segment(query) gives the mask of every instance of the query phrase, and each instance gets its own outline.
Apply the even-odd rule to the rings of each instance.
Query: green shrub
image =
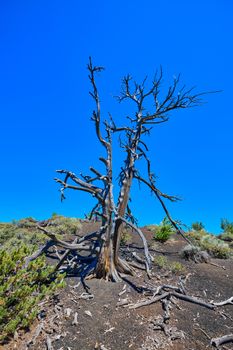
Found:
[[[51,227],[51,231],[56,234],[59,235],[69,234],[70,235],[75,235],[80,230],[82,225],[79,219],[75,218],[70,218],[59,215],[53,215],[53,217],[49,220]]]
[[[157,231],[155,235],[155,239],[161,242],[163,242],[167,241],[170,237],[172,233],[169,227],[163,226],[161,227],[160,227],[158,231]]]
[[[14,334],[17,329],[22,328],[27,328],[37,316],[39,310],[38,303],[47,295],[53,293],[55,289],[64,285],[64,275],[59,274],[52,277],[53,267],[48,265],[46,262],[45,257],[40,257],[34,261],[32,261],[26,269],[21,268],[23,267],[25,257],[32,253],[32,249],[28,246],[22,243],[19,247],[10,249],[0,249],[0,272],[1,270],[0,281],[0,342],[5,341]]]
[[[39,310],[39,302],[46,296],[51,294],[55,289],[64,285],[64,275],[58,274],[53,276],[53,267],[48,265],[44,257],[40,257],[30,263],[26,269],[22,269],[25,257],[31,255],[34,250],[49,238],[36,228],[38,222],[31,217],[7,223],[0,223],[0,342],[4,342],[15,333],[18,328],[27,328],[33,321],[37,315]],[[74,234],[81,228],[81,224],[79,220],[75,218],[67,218],[62,216],[55,215],[47,222],[51,223],[51,231],[58,235],[65,234]]]
[[[165,257],[161,255],[160,256],[156,256],[154,260],[154,264],[158,266],[161,269],[163,269],[168,266],[168,259]]]
[[[227,242],[233,242],[233,231],[232,233],[230,232],[225,232],[221,234],[217,237],[220,239]]]
[[[185,268],[181,263],[177,261],[174,261],[170,262],[165,256],[159,255],[161,256],[156,256],[154,260],[154,264],[160,269],[165,269],[170,271],[175,274],[181,273],[185,272]]]
[[[10,224],[0,223],[0,244],[2,244],[10,239],[15,236],[16,231],[16,227],[14,225]]]
[[[38,221],[30,217],[16,221],[15,219],[12,223],[0,223],[0,245],[6,244],[11,245],[17,246],[18,244],[25,243],[31,245],[39,245],[45,242],[48,238],[41,231],[36,228]],[[48,226],[48,230],[50,230],[57,235],[65,235],[63,234],[75,235],[81,228],[81,224],[79,219],[73,218],[69,218],[58,215],[54,215],[49,221],[50,226]]]
[[[228,244],[224,242],[222,236],[223,234],[217,237],[211,234],[206,232],[205,230],[200,230],[202,231],[191,231],[187,233],[187,237],[193,242],[194,246],[199,247],[201,251],[202,250],[207,251],[212,257],[226,259],[232,256],[233,252],[231,248]],[[226,233],[226,237],[230,234]]]
[[[202,222],[195,222],[190,226],[192,226],[192,230],[197,231],[199,231],[204,230],[204,226]]]
[[[15,221],[12,223],[0,223],[0,245],[8,244],[9,246],[13,245],[17,246],[17,245],[22,243],[33,244],[41,244],[47,239],[43,233],[36,229],[36,224],[34,223],[27,223],[27,219],[21,219],[23,220]]]
[[[202,250],[206,250],[211,256],[216,258],[225,259],[229,258],[232,254],[232,251],[228,244],[225,243],[219,239],[209,234],[210,235],[207,235],[200,240],[199,245]]]
[[[221,228],[224,232],[225,233],[229,233],[233,235],[233,222],[228,221],[230,220],[225,219],[221,219]]]
[[[190,245],[189,243],[188,245],[187,245],[180,251],[180,255],[183,259],[196,261],[196,257],[200,251],[200,247]]]
[[[219,237],[218,238],[227,242],[233,242],[233,222],[228,222],[230,221],[226,219],[222,219],[221,222],[221,228],[223,231],[223,233],[219,235]]]
[[[170,269],[172,273],[176,274],[183,273],[185,272],[185,268],[181,263],[177,261],[174,261],[169,264],[169,269]]]
[[[26,217],[28,218],[21,219],[17,221],[15,221],[14,219],[13,224],[19,228],[35,228],[37,222],[34,218],[30,217]]]
[[[154,239],[161,242],[164,242],[168,240],[174,232],[173,226],[171,224],[169,220],[165,217],[159,226],[155,226],[154,231]]]
[[[194,231],[190,231],[186,233],[187,237],[192,240],[195,244],[198,244],[199,241],[205,237],[209,235],[205,230],[196,231],[192,230]]]

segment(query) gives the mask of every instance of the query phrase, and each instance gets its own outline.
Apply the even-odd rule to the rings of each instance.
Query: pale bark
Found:
[[[60,239],[43,227],[39,227],[55,244],[66,249],[61,262],[66,259],[71,251],[76,251],[80,262],[87,259],[81,257],[80,252],[88,249],[95,257],[91,260],[89,274],[94,272],[97,277],[119,282],[121,273],[133,274],[133,269],[120,256],[120,245],[123,228],[129,227],[139,234],[143,242],[145,257],[145,265],[148,276],[150,276],[151,257],[147,245],[146,239],[135,223],[135,219],[129,209],[129,204],[131,188],[135,179],[149,188],[159,201],[166,215],[175,229],[187,240],[179,224],[173,220],[163,200],[177,201],[177,197],[168,195],[160,191],[155,185],[155,177],[151,170],[151,164],[147,155],[148,149],[144,137],[150,134],[152,127],[168,121],[170,112],[199,105],[203,94],[194,94],[192,89],[187,89],[183,85],[179,90],[179,77],[175,79],[163,98],[160,94],[160,87],[163,75],[162,70],[155,77],[150,87],[146,89],[146,79],[140,84],[133,82],[130,76],[124,77],[121,94],[118,98],[119,102],[125,101],[132,101],[136,107],[134,117],[128,117],[129,123],[124,126],[116,126],[111,114],[108,121],[102,121],[100,100],[96,82],[96,74],[102,71],[103,67],[93,66],[91,58],[88,65],[89,77],[92,88],[90,93],[96,106],[91,119],[93,121],[98,142],[102,145],[105,155],[99,159],[104,167],[103,172],[90,166],[91,176],[82,174],[78,175],[68,170],[57,170],[64,178],[56,178],[55,181],[61,185],[61,199],[65,199],[64,190],[71,189],[86,192],[94,197],[97,202],[91,212],[90,218],[97,215],[102,221],[102,225],[98,233],[86,241],[76,241],[68,243]],[[126,155],[123,165],[119,174],[119,192],[117,200],[114,199],[113,187],[115,183],[113,176],[112,138],[116,133],[121,135],[119,146]],[[141,159],[145,161],[147,172],[146,176],[140,175],[136,162]],[[153,99],[152,110],[147,109],[149,99]]]

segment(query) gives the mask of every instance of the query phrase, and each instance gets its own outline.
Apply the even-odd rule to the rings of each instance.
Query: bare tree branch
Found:
[[[59,239],[55,234],[50,232],[44,228],[39,226],[37,226],[38,229],[44,233],[53,241],[57,243],[57,245],[58,245],[64,248],[71,250],[84,250],[89,251],[91,250],[91,246],[87,246],[87,245],[81,243],[77,244],[73,243],[71,244]]]
[[[190,244],[179,224],[173,220],[165,204],[164,198],[173,202],[178,201],[178,197],[168,195],[160,191],[155,185],[155,176],[151,170],[151,163],[147,155],[148,149],[144,137],[149,135],[155,125],[167,122],[172,111],[194,107],[202,103],[202,98],[205,93],[195,93],[193,88],[189,89],[184,85],[180,85],[180,76],[176,76],[164,95],[160,92],[163,76],[162,67],[157,73],[150,85],[146,76],[141,83],[134,82],[129,74],[123,78],[120,96],[117,97],[119,101],[132,101],[135,107],[135,113],[126,117],[129,125],[117,126],[110,113],[108,120],[102,120],[100,99],[95,76],[104,69],[100,66],[94,66],[90,57],[88,66],[89,78],[92,88],[90,94],[94,101],[95,107],[91,118],[94,123],[96,135],[98,140],[105,150],[105,155],[98,158],[105,166],[104,172],[100,171],[93,167],[89,169],[94,175],[90,176],[81,174],[79,177],[69,170],[58,170],[57,172],[64,175],[64,179],[55,179],[61,186],[61,199],[65,198],[64,193],[65,189],[71,189],[86,192],[92,195],[97,201],[90,213],[90,218],[97,215],[101,220],[101,226],[99,230],[98,245],[99,252],[95,272],[97,276],[117,281],[121,279],[118,273],[131,273],[132,271],[128,265],[119,255],[120,242],[124,225],[128,226],[140,235],[144,248],[146,270],[149,277],[151,260],[146,240],[142,232],[137,226],[133,213],[129,208],[130,193],[134,178],[146,185],[157,198],[171,223],[178,233]],[[119,181],[119,193],[115,204],[113,188],[115,184],[113,176],[113,148],[112,138],[114,134],[119,134],[119,146],[126,155],[118,177]],[[69,244],[59,239],[53,234],[44,229],[44,233],[52,239],[59,245],[69,250],[84,249],[85,245],[78,243]],[[147,168],[147,177],[141,176],[138,170],[137,161],[144,158]],[[93,265],[89,270],[93,272]],[[90,245],[87,249],[91,249]]]
[[[152,262],[150,253],[149,252],[147,241],[141,230],[136,226],[122,217],[120,217],[118,218],[129,226],[133,228],[138,234],[140,237],[143,243],[145,255],[146,261],[146,266],[147,274],[150,275],[151,262]]]

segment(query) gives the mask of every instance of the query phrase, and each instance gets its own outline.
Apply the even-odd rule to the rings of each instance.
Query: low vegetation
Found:
[[[130,244],[132,240],[132,236],[129,232],[129,231],[125,229],[126,230],[123,230],[120,243],[122,245],[126,245]]]
[[[160,269],[167,270],[175,274],[180,274],[185,272],[185,268],[180,262],[176,261],[169,261],[165,256],[161,255],[157,256],[156,256],[154,260],[154,264]]]
[[[220,234],[218,238],[227,242],[229,242],[230,245],[233,249],[233,223],[226,219],[222,219],[221,222],[221,228],[223,231],[224,232]]]
[[[226,231],[223,235],[217,236],[207,232],[204,228],[204,224],[198,222],[193,224],[192,225],[192,230],[187,233],[187,237],[191,240],[196,247],[200,248],[200,250],[207,251],[211,257],[217,258],[224,259],[230,258],[233,254],[233,251],[230,245],[226,242],[228,240],[223,239],[225,233],[226,235],[225,237],[229,235],[230,233]],[[223,227],[229,227],[227,225]]]
[[[210,255],[216,258],[225,259],[229,258],[232,254],[232,252],[228,244],[223,242],[223,241],[210,235],[205,236],[207,237],[203,237],[203,238],[200,242],[200,246],[202,250],[206,250]]]
[[[224,259],[231,258],[233,255],[233,223],[228,221],[227,219],[221,219],[221,227],[224,232],[217,236],[210,233],[206,231],[203,223],[198,221],[191,224],[191,228],[186,234],[187,238],[190,240],[197,251],[205,251],[211,256],[209,257]],[[170,223],[166,217],[159,225],[150,225],[146,227],[154,234],[154,239],[158,242],[163,243],[170,239],[173,235],[175,233],[174,229]],[[181,256],[185,257],[185,253]]]
[[[28,328],[40,311],[39,303],[43,299],[50,296],[58,288],[64,286],[64,274],[59,273],[55,275],[53,273],[54,267],[47,264],[45,256],[39,256],[36,260],[29,263],[27,267],[24,267],[26,257],[31,255],[38,247],[46,241],[46,236],[36,228],[38,221],[33,218],[26,218],[18,221],[15,220],[11,223],[0,223],[0,325],[0,342],[4,342],[18,330]],[[81,226],[80,220],[72,218],[68,218],[54,214],[51,219],[45,221],[48,225],[52,225],[58,235],[66,234],[70,235],[74,235],[80,230]]]
[[[202,222],[197,222],[199,221],[192,223],[191,227],[192,225],[192,230],[197,231],[199,231],[204,230],[205,226],[204,225]]]
[[[167,240],[171,238],[171,236],[175,233],[174,228],[168,219],[165,217],[159,225],[151,225],[147,227],[154,233],[154,239],[162,243],[166,242]]]
[[[71,235],[75,235],[79,233],[82,226],[80,219],[74,218],[65,217],[61,215],[55,214],[53,214],[51,219],[49,220],[50,224],[53,228],[52,227],[53,233],[55,233],[57,235],[62,235],[66,234]]]
[[[44,243],[46,239],[44,235],[36,229],[36,224],[31,222],[27,219],[22,219],[24,220],[14,221],[11,223],[0,223],[0,247],[13,246],[17,247],[20,243],[24,243],[30,245],[38,245]]]
[[[36,317],[40,309],[38,305],[41,300],[45,297],[53,293],[55,289],[64,285],[64,275],[60,274],[53,276],[53,267],[48,265],[46,262],[45,257],[39,257],[37,260],[30,263],[27,268],[23,268],[25,257],[32,253],[32,248],[26,244],[22,244],[18,247],[10,250],[2,249],[0,251],[0,268],[1,272],[0,279],[0,340],[1,342],[5,341],[8,337],[14,335],[15,331],[20,328],[28,328],[29,326]]]
[[[49,219],[39,222],[35,219],[31,217],[19,220],[13,220],[12,223],[0,223],[0,247],[6,244],[11,245],[18,246],[19,243],[23,243],[31,245],[38,245],[44,243],[46,240],[46,236],[37,229],[37,224],[45,222],[53,228],[53,232],[58,235],[76,235],[80,231],[81,227],[81,223],[79,219],[75,218],[70,218],[55,214]]]
[[[9,223],[0,223],[0,268],[1,272],[0,279],[0,341],[3,342],[13,335],[19,329],[28,328],[40,311],[40,304],[41,300],[51,295],[58,288],[64,286],[64,274],[53,275],[53,266],[47,265],[45,256],[41,256],[34,261],[30,262],[26,269],[24,266],[25,258],[38,248],[38,246],[45,243],[46,236],[37,229],[38,221],[31,217]],[[187,237],[192,241],[195,247],[189,246],[188,255],[197,253],[205,251],[212,257],[225,259],[232,256],[233,250],[231,245],[233,233],[233,224],[224,218],[221,223],[221,227],[223,231],[221,235],[215,236],[207,232],[201,222],[192,223],[192,229],[187,233]],[[75,218],[68,218],[54,213],[51,218],[47,220],[39,222],[41,226],[45,222],[58,236],[67,235],[76,235],[80,232],[82,225],[80,220]],[[155,241],[159,244],[165,242],[172,237],[175,232],[169,221],[165,218],[159,225],[152,225],[147,227],[153,232]],[[185,272],[185,267],[178,261],[171,261],[162,255],[157,255],[154,260],[154,264],[160,269],[165,271],[169,271],[174,274],[181,274]],[[132,243],[132,235],[125,229],[121,238],[121,244],[126,245]],[[182,253],[184,258],[186,250]]]

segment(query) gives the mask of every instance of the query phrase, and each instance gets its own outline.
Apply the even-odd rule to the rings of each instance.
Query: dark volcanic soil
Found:
[[[154,330],[153,322],[164,313],[160,302],[134,310],[121,304],[133,303],[151,297],[146,295],[146,287],[155,286],[166,284],[177,285],[181,275],[188,276],[185,286],[187,294],[200,298],[206,301],[218,301],[227,299],[233,295],[233,260],[211,260],[220,267],[204,263],[196,264],[191,261],[185,261],[181,259],[178,253],[186,243],[178,236],[164,244],[154,244],[151,233],[145,229],[144,231],[150,243],[151,252],[153,256],[166,256],[169,261],[176,261],[184,264],[185,270],[175,274],[170,272],[167,265],[161,270],[155,265],[153,269],[154,277],[149,281],[144,271],[136,270],[135,277],[127,277],[119,284],[94,279],[87,281],[91,295],[86,295],[77,277],[67,278],[67,287],[59,292],[52,301],[45,301],[41,315],[42,319],[37,321],[27,333],[19,333],[15,340],[1,349],[26,349],[39,350],[43,349],[56,350],[124,350],[128,349],[137,350],[167,349],[182,350],[195,350],[214,349],[210,344],[210,339],[228,334],[233,333],[233,305],[224,306],[214,311],[200,306],[176,299],[171,310],[171,315],[168,325],[177,328],[176,334],[178,339],[173,340],[166,336],[162,330]],[[140,242],[135,238],[130,246],[122,248],[123,253],[127,254],[131,251],[136,251],[139,255],[141,251]],[[42,323],[44,327],[36,338],[35,335]],[[233,344],[225,345],[225,349],[233,349]],[[34,341],[29,344],[34,336]],[[89,227],[84,230],[88,231]]]

